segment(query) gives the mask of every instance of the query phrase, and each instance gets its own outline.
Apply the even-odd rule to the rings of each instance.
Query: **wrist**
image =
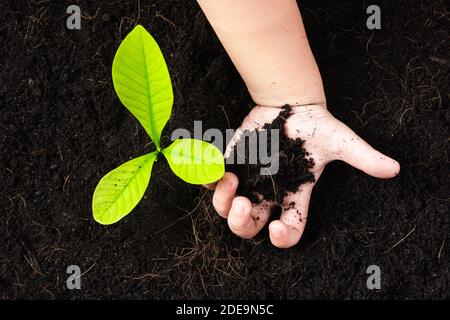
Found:
[[[312,53],[309,51],[310,54],[299,56],[286,62],[287,66],[282,64],[269,72],[259,72],[251,76],[244,77],[248,90],[254,102],[259,105],[278,107],[285,105],[296,106],[311,105],[313,104],[326,106],[326,98],[320,73]]]
[[[270,107],[280,108],[286,105],[293,107],[312,106],[320,106],[326,108],[327,104],[325,94],[320,92],[305,93],[301,94],[293,95],[282,95],[277,93],[269,92],[271,93],[253,92],[249,90],[251,96],[256,105]]]

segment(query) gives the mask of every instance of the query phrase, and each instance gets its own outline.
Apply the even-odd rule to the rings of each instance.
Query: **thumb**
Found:
[[[397,175],[400,170],[400,166],[397,161],[385,155],[371,147],[369,144],[362,139],[348,127],[343,124],[337,130],[335,135],[336,139],[337,149],[336,160],[341,160],[370,175],[377,178],[391,178]]]

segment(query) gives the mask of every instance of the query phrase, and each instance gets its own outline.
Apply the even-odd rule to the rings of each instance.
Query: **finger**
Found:
[[[269,218],[272,206],[270,202],[264,200],[258,204],[253,204],[245,197],[236,197],[233,201],[231,209],[228,218],[228,224],[231,230],[237,235],[245,239],[253,238],[263,227],[267,222]]]
[[[272,221],[269,226],[269,232],[271,241],[276,247],[283,248],[288,248],[293,246],[298,243],[303,233],[306,224],[310,199],[313,186],[312,184],[306,184],[308,185],[301,186],[296,193],[290,193],[283,199],[283,211],[279,220]]]
[[[349,128],[343,124],[342,128],[337,129],[335,143],[338,144],[338,148],[339,152],[337,153],[336,158],[344,161],[356,168],[376,178],[390,178],[396,176],[400,170],[400,166],[398,162],[391,158],[374,149],[366,142],[357,135]]]
[[[226,172],[221,180],[218,181],[215,190],[213,197],[213,206],[220,216],[227,218],[234,197],[238,186],[238,179],[236,175],[230,172]]]

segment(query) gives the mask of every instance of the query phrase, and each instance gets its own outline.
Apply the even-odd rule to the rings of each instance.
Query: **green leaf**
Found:
[[[220,179],[224,174],[224,159],[222,153],[212,144],[200,140],[190,139],[179,139],[174,141],[171,145],[162,151],[168,162],[173,172],[179,177],[185,181],[192,184],[205,184],[214,182]]]
[[[127,108],[138,120],[145,129],[156,146],[159,151],[160,148],[160,139],[161,133],[170,116],[173,102],[173,94],[171,82],[168,70],[164,58],[158,45],[151,35],[139,24],[128,34],[119,47],[115,56],[112,69],[112,75],[114,87],[120,100]]]
[[[94,219],[98,222],[106,225],[114,223],[118,221],[129,213],[136,206],[143,196],[149,182],[153,164],[157,156],[157,151],[150,153],[131,160],[121,165],[104,176],[98,184],[94,192],[92,206]]]

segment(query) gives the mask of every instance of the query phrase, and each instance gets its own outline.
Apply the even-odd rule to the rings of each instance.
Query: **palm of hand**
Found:
[[[395,176],[400,170],[399,165],[396,161],[378,152],[360,138],[349,128],[330,114],[325,107],[317,105],[292,107],[292,115],[287,119],[284,130],[287,136],[294,139],[299,138],[305,141],[304,147],[314,160],[314,166],[311,170],[317,181],[325,168],[326,164],[334,160],[342,160],[374,177],[383,178],[389,178]],[[223,179],[216,184],[207,187],[215,190],[213,204],[216,210],[222,217],[227,218],[230,229],[236,234],[244,238],[253,238],[268,221],[273,203],[264,200],[259,204],[253,204],[245,197],[235,197],[238,181],[237,177],[231,173],[226,173]],[[287,193],[281,205],[283,210],[279,220],[272,221],[269,226],[270,239],[275,246],[285,248],[295,245],[300,239],[306,225],[309,203],[314,183],[307,183],[300,186],[296,193]],[[245,119],[226,149],[225,156],[227,157],[243,132],[260,128],[266,123],[271,123],[278,115],[281,110],[280,108],[255,106]]]

